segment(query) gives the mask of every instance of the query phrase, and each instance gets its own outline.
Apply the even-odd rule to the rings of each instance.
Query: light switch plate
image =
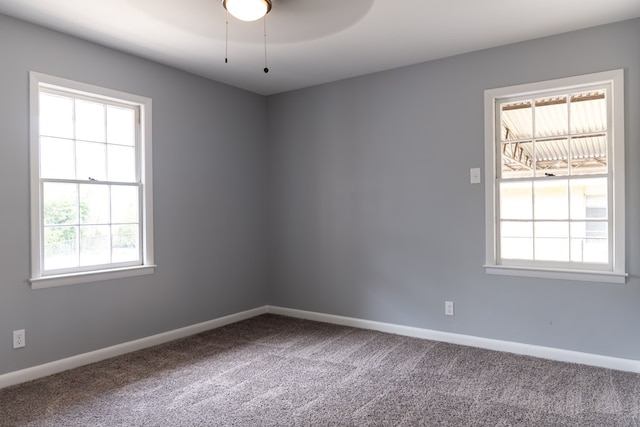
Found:
[[[473,184],[481,183],[481,172],[480,168],[471,168],[470,171],[470,182]]]

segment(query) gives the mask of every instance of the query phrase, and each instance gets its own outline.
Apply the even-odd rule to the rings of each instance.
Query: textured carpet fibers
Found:
[[[20,385],[0,390],[0,426],[462,426],[640,426],[640,375],[546,360],[272,315],[263,315],[187,338],[104,361]]]

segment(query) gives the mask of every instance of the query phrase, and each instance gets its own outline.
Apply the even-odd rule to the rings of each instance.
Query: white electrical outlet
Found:
[[[452,316],[454,316],[454,302],[452,301],[445,301],[445,315]]]
[[[25,347],[26,343],[25,342],[25,330],[23,329],[19,330],[13,331],[13,349]]]

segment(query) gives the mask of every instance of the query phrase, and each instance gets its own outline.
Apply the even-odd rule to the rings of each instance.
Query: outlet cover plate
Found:
[[[13,349],[25,347],[25,331],[24,329],[22,330],[17,330],[13,331]]]
[[[452,301],[445,301],[445,315],[452,316],[454,315],[454,302]]]

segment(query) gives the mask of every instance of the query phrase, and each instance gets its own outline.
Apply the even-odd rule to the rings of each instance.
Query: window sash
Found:
[[[42,268],[42,277],[54,275],[127,267],[138,266],[143,264],[143,230],[144,220],[141,215],[142,211],[142,185],[139,183],[129,183],[102,181],[98,182],[83,180],[45,179],[40,179],[40,203],[43,208],[41,209],[40,234],[42,237],[42,243],[40,246],[40,257]],[[136,260],[126,261],[90,264],[83,266],[80,260],[81,255],[79,244],[81,241],[81,237],[77,236],[78,247],[75,250],[78,261],[78,266],[74,267],[56,268],[47,268],[45,262],[45,251],[46,247],[44,239],[46,229],[55,227],[56,224],[51,225],[47,224],[44,217],[45,211],[44,207],[45,203],[44,198],[45,194],[44,187],[45,183],[56,183],[78,185],[102,185],[110,187],[126,187],[135,188],[138,194],[137,203],[137,210],[138,216],[137,221],[125,223],[113,221],[112,217],[108,222],[97,224],[83,223],[79,217],[76,222],[65,224],[59,224],[56,226],[70,227],[107,226],[110,228],[109,239],[109,258],[113,260],[113,241],[114,235],[113,230],[113,226],[134,225],[138,227],[137,237],[138,247]],[[112,198],[109,196],[110,204]]]
[[[73,100],[79,100],[98,103],[104,105],[133,111],[134,129],[134,178],[130,180],[118,181],[121,182],[140,183],[142,179],[141,173],[142,155],[141,149],[143,136],[141,126],[142,121],[141,114],[141,106],[136,104],[132,104],[109,98],[103,97],[97,94],[87,94],[72,90],[59,88],[51,85],[39,83],[39,93],[43,93],[53,95],[69,98]],[[41,162],[41,138],[56,138],[64,140],[72,141],[77,154],[77,142],[84,142],[109,145],[119,147],[130,147],[130,145],[118,144],[109,141],[107,135],[104,142],[90,141],[78,138],[74,128],[74,133],[72,137],[65,138],[48,135],[42,135],[38,130],[38,149],[38,161]],[[39,178],[43,177],[39,172]],[[80,176],[75,179],[81,180]]]
[[[613,231],[613,199],[610,173],[601,174],[569,176],[496,179],[495,184],[496,212],[495,217],[496,255],[497,263],[507,265],[544,266],[554,268],[600,270],[611,270],[614,253],[612,244],[614,236]],[[588,223],[607,223],[607,240],[608,246],[606,263],[600,263],[581,261],[570,261],[566,262],[536,259],[536,241],[541,238],[536,238],[536,225],[545,223],[566,223],[569,229],[566,237],[562,238],[566,240],[569,250],[567,257],[571,260],[573,251],[571,247],[572,239],[576,239],[571,233],[571,224]],[[607,179],[607,216],[603,218],[586,218],[586,212],[584,217],[572,217],[571,206],[573,196],[570,193],[572,186],[572,182],[578,182],[599,179]],[[558,218],[536,218],[536,208],[535,183],[549,183],[556,181],[566,181],[567,194],[566,198],[567,208],[566,214]],[[503,222],[514,222],[531,223],[533,227],[532,234],[533,254],[531,260],[520,258],[512,258],[503,253],[502,243],[502,226]],[[516,183],[531,184],[531,212],[528,218],[504,216],[501,207],[501,183]],[[583,239],[587,239],[586,235]]]

